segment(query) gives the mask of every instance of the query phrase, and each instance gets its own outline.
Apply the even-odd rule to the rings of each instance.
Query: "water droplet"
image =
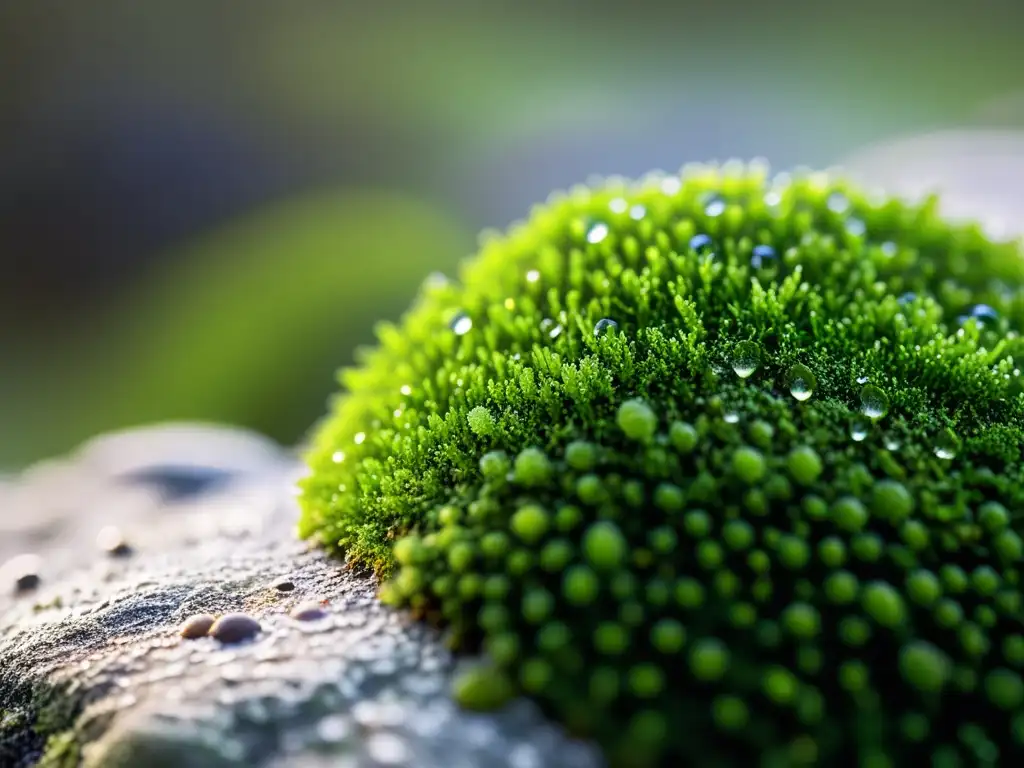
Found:
[[[841,214],[847,211],[850,206],[850,201],[842,192],[834,192],[829,195],[826,202],[828,209],[834,213]]]
[[[450,284],[449,278],[444,274],[440,272],[433,272],[427,276],[424,282],[424,286],[427,290],[434,291],[442,289],[446,287]]]
[[[862,389],[860,393],[861,403],[861,412],[870,419],[875,420],[882,418],[888,413],[889,405],[889,399],[885,392],[878,386],[871,384],[866,384]]]
[[[944,460],[951,460],[956,457],[959,446],[959,442],[955,434],[951,431],[947,429],[942,432],[938,435],[934,449],[935,456]]]
[[[851,218],[846,221],[845,229],[848,233],[855,236],[860,237],[864,235],[866,231],[866,225],[864,221],[858,218]]]
[[[764,203],[769,208],[775,208],[779,206],[781,202],[781,194],[777,191],[769,191],[764,196]]]
[[[816,379],[812,371],[805,365],[798,363],[792,366],[788,372],[788,376],[789,388],[792,395],[796,400],[802,402],[808,400],[813,394],[817,384]]]
[[[400,392],[402,395],[409,396],[412,394],[412,389],[410,385],[406,384],[400,388]]]
[[[360,445],[364,443],[366,439],[366,435],[365,432],[358,432],[354,437],[354,444]]]
[[[761,348],[756,342],[750,341],[739,341],[734,348],[732,358],[732,367],[734,371],[741,379],[745,379],[749,377],[757,370],[761,363]]]
[[[771,245],[758,245],[753,248],[750,262],[753,269],[760,269],[768,266],[777,260],[777,254],[775,250]]]
[[[906,305],[911,303],[915,301],[917,297],[916,293],[908,291],[900,295],[897,300],[900,305]]]
[[[338,464],[344,462],[346,455],[344,451],[335,451],[332,455],[332,462]]]
[[[883,255],[889,258],[893,258],[897,253],[897,247],[895,242],[891,241],[886,241],[881,244],[880,249]]]
[[[624,198],[619,197],[612,199],[609,203],[609,208],[612,212],[621,214],[627,210],[628,204]]]
[[[739,414],[734,411],[728,411],[723,414],[723,421],[728,424],[735,424],[739,422]]]
[[[549,333],[550,338],[555,339],[559,337],[562,333],[564,329],[559,323],[551,329]]]
[[[450,326],[455,334],[461,336],[469,332],[473,326],[473,320],[469,315],[463,312],[459,312],[453,319]]]
[[[527,282],[532,283],[536,283],[540,278],[540,272],[537,270],[531,270],[526,273],[526,278]]]
[[[694,252],[701,256],[713,256],[713,243],[711,237],[706,234],[697,234],[690,239],[689,246]]]
[[[630,210],[630,217],[634,220],[639,220],[643,218],[646,214],[646,207],[640,204],[635,204]]]
[[[726,209],[726,204],[724,200],[718,197],[713,197],[705,203],[704,214],[710,217],[717,217],[723,214]]]
[[[599,338],[609,332],[618,328],[618,323],[610,318],[603,318],[596,323],[594,329],[594,337]]]
[[[605,240],[609,233],[609,228],[604,222],[596,222],[588,230],[586,236],[588,243],[597,244]]]
[[[863,385],[868,383],[870,379],[868,376],[863,375],[857,377],[856,380],[857,384]]]
[[[869,423],[863,419],[859,418],[856,418],[851,421],[850,432],[851,439],[856,442],[861,442],[866,439],[870,428]]]
[[[998,322],[999,318],[999,312],[992,307],[986,304],[976,304],[970,308],[968,314],[960,318],[961,325],[971,319],[975,319],[983,326]]]
[[[894,437],[890,436],[885,439],[884,444],[885,448],[890,451],[894,451],[898,450],[901,446],[899,440]]]
[[[300,621],[313,621],[324,618],[327,614],[321,601],[312,600],[303,602],[295,606],[290,612],[290,617]]]

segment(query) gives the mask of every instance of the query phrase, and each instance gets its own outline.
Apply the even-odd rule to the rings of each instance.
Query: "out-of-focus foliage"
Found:
[[[355,347],[371,339],[373,323],[402,310],[407,294],[431,271],[449,269],[472,249],[472,236],[447,216],[421,202],[387,193],[335,192],[285,203],[254,213],[200,239],[151,274],[138,290],[110,309],[96,329],[82,335],[97,342],[60,351],[60,364],[38,369],[21,379],[24,388],[0,402],[0,421],[16,426],[0,437],[0,460],[44,455],[101,430],[154,420],[186,418],[214,418],[254,428],[286,442],[300,437],[296,425],[311,424],[323,407],[323,392],[330,392],[334,366],[350,358]]]

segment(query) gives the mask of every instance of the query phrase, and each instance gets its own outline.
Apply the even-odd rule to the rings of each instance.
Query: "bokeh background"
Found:
[[[418,284],[432,271],[450,272],[473,249],[477,230],[508,225],[550,192],[598,174],[634,175],[695,160],[766,157],[774,167],[829,166],[880,143],[942,130],[982,130],[1008,144],[982,164],[940,142],[915,160],[917,172],[952,152],[962,159],[955,173],[1007,180],[1024,116],[1024,5],[1018,0],[960,3],[941,0],[650,2],[544,0],[215,1],[0,1],[0,470],[66,450],[99,431],[173,418],[242,424],[293,444],[323,411],[338,367],[371,338],[376,320],[398,317]],[[898,153],[875,163],[886,172],[910,155]]]

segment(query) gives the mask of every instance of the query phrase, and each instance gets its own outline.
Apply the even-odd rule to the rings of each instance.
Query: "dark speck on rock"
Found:
[[[122,557],[131,554],[132,549],[125,539],[120,529],[115,526],[105,526],[98,534],[96,540],[97,546],[106,553],[113,557]]]
[[[13,557],[0,568],[0,583],[8,583],[12,585],[14,593],[21,593],[31,591],[37,588],[41,582],[41,578],[39,574],[42,564],[41,558],[34,554],[24,554]]]
[[[261,631],[261,626],[256,620],[246,614],[238,613],[231,613],[223,616],[217,620],[209,630],[209,636],[213,637],[223,643],[237,643],[252,638]]]
[[[290,616],[296,620],[305,621],[311,621],[323,618],[327,615],[320,601],[308,601],[299,604],[292,609]]]
[[[280,592],[292,592],[295,588],[295,584],[291,580],[285,579],[276,582],[273,586],[273,588]]]
[[[216,621],[215,617],[209,614],[197,614],[188,618],[182,625],[180,629],[180,636],[186,639],[195,639],[207,636],[210,629]]]

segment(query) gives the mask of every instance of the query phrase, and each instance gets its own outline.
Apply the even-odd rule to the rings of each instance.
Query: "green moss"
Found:
[[[1016,246],[990,243],[976,227],[947,225],[932,200],[917,206],[867,197],[844,184],[815,175],[768,181],[760,169],[729,166],[574,190],[554,198],[504,235],[488,237],[457,282],[429,284],[401,325],[381,328],[379,346],[341,376],[346,393],[318,432],[303,490],[303,533],[383,576],[382,597],[449,628],[456,647],[485,650],[490,666],[460,686],[460,698],[473,706],[498,705],[514,692],[527,692],[568,728],[600,739],[614,765],[973,764],[993,754],[1007,760],[1024,750],[1024,615],[1020,584],[1024,528],[1024,409],[1019,362],[1024,355],[1024,261]]]

